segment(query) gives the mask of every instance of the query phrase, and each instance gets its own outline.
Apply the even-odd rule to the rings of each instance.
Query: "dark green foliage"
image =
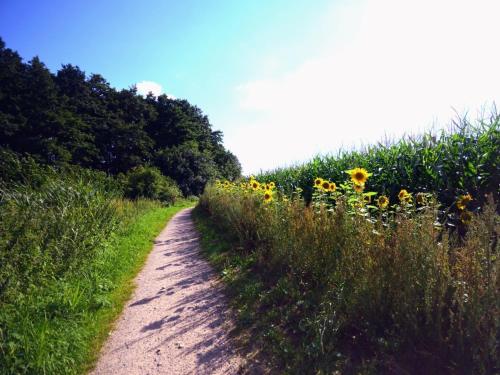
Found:
[[[157,168],[151,167],[144,167],[140,166],[131,170],[124,176],[125,188],[125,194],[131,198],[135,199],[141,197],[160,201],[167,204],[172,204],[183,195],[173,179],[164,176]]]
[[[75,65],[64,65],[54,76],[37,57],[25,64],[17,53],[5,47],[0,39],[0,149],[9,149],[17,153],[31,155],[36,161],[51,165],[74,164],[113,174],[124,173],[135,167],[149,165],[158,167],[164,175],[171,177],[177,182],[185,195],[201,193],[206,182],[213,178],[235,179],[240,176],[241,168],[237,158],[223,147],[221,132],[213,130],[208,118],[202,111],[185,100],[175,100],[163,95],[156,98],[151,95],[145,98],[137,94],[136,88],[117,91],[100,75],[94,74],[89,77]]]
[[[392,202],[398,202],[397,195],[401,188],[413,192],[434,192],[438,194],[439,201],[447,207],[452,205],[458,194],[471,193],[475,200],[473,204],[480,205],[484,198],[484,193],[493,193],[497,202],[500,183],[500,115],[494,113],[489,119],[473,124],[464,118],[454,126],[455,130],[451,133],[443,132],[437,135],[428,134],[420,137],[403,139],[395,144],[370,146],[363,151],[341,152],[336,156],[316,157],[310,162],[295,167],[278,169],[263,174],[257,177],[260,181],[273,181],[288,193],[299,187],[303,189],[306,200],[311,199],[313,179],[317,177],[327,178],[337,183],[344,181],[348,175],[344,172],[357,166],[365,168],[373,174],[367,186],[367,191],[374,191],[389,196]]]

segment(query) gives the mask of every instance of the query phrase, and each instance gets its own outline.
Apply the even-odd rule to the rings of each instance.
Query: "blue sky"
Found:
[[[495,46],[500,38],[496,17],[500,12],[500,6],[496,0],[351,0],[329,1],[325,0],[185,1],[45,1],[1,0],[0,5],[0,35],[9,47],[16,50],[27,60],[38,54],[53,72],[66,62],[78,65],[88,73],[101,73],[114,87],[123,88],[138,83],[147,88],[161,87],[162,91],[197,105],[208,115],[214,127],[224,132],[226,146],[240,158],[245,172],[250,173],[305,160],[315,155],[375,142],[387,135],[393,137],[446,125],[456,109],[460,114],[468,111],[474,117],[482,108],[500,100],[500,53]]]

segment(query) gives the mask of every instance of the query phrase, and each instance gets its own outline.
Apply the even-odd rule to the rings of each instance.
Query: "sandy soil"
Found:
[[[240,355],[235,352],[229,333],[233,327],[227,308],[221,285],[207,262],[200,257],[198,239],[191,217],[191,209],[185,209],[172,218],[168,225],[157,238],[153,249],[143,269],[135,280],[137,287],[131,300],[125,308],[101,353],[100,359],[91,374],[236,374],[243,372],[243,361]]]

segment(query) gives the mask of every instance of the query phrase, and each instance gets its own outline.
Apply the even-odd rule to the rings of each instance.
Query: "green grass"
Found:
[[[40,279],[39,284],[32,280],[21,293],[11,295],[8,300],[0,301],[0,373],[5,374],[18,373],[41,374],[74,374],[83,373],[89,369],[96,359],[100,348],[113,324],[133,290],[132,280],[142,266],[152,246],[152,241],[172,216],[182,208],[192,206],[193,201],[182,201],[171,207],[163,207],[156,203],[144,201],[132,202],[119,200],[114,202],[120,221],[107,239],[98,246],[91,260],[80,264],[78,270],[46,279]]]

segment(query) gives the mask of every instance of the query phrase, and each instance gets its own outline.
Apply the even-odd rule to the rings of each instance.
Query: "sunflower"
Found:
[[[378,205],[381,209],[385,209],[388,206],[389,202],[389,198],[387,196],[383,195],[378,198]]]
[[[275,186],[275,182],[271,182],[269,183],[270,189],[274,189],[276,185]]]
[[[401,202],[408,202],[410,200],[411,196],[409,192],[405,189],[403,189],[399,192],[398,197]]]
[[[371,195],[369,195],[365,194],[363,197],[363,201],[366,203],[370,204],[371,202]]]
[[[363,192],[365,187],[364,184],[354,184],[353,186],[354,190],[358,193],[362,193]]]
[[[366,169],[362,168],[356,168],[350,171],[350,173],[352,182],[357,185],[364,185],[369,176],[369,175]]]
[[[264,193],[264,201],[267,203],[271,202],[273,200],[272,191],[268,190],[267,189]]]
[[[332,181],[329,185],[329,191],[331,192],[335,192],[336,190],[336,184],[333,182]]]
[[[251,181],[251,186],[253,190],[255,190],[259,189],[260,185],[258,181],[254,180]]]
[[[460,221],[464,224],[468,224],[471,222],[472,216],[471,212],[464,209],[460,214]]]
[[[317,188],[321,188],[321,187],[323,183],[323,179],[318,177],[314,180],[314,187]]]
[[[421,193],[417,193],[416,198],[416,202],[421,205],[424,205],[426,202],[426,197],[424,193],[420,192]]]
[[[471,195],[469,194],[465,194],[467,195],[461,195],[457,201],[456,203],[457,207],[461,210],[464,210],[469,202],[473,199]]]
[[[330,187],[330,182],[326,180],[323,180],[322,185],[321,183],[321,187],[324,191],[328,191]]]

